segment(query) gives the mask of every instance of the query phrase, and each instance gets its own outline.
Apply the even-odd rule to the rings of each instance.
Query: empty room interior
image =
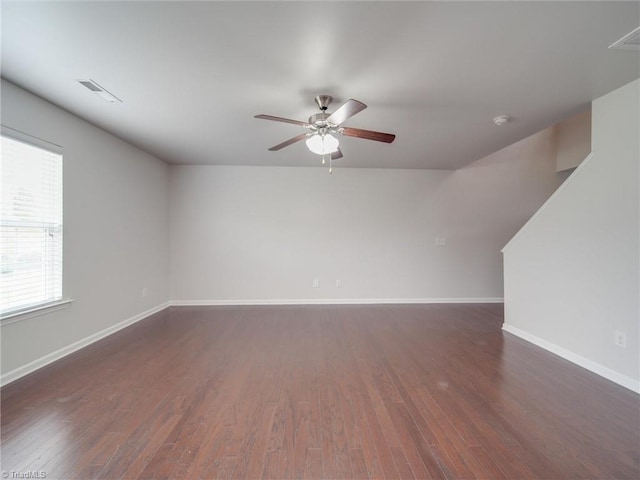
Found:
[[[1,1],[0,319],[1,473],[3,479],[638,479],[640,468],[640,1],[515,2],[57,1]]]

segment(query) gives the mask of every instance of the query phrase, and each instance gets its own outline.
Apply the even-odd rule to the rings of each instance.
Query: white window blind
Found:
[[[47,148],[45,142],[29,141],[29,137],[9,134],[3,127],[1,138],[0,163],[1,188],[0,221],[0,317],[59,301],[62,297],[62,153],[54,146]]]

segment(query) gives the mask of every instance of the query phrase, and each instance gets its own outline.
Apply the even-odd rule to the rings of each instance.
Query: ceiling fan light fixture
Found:
[[[339,146],[339,142],[337,138],[330,134],[321,135],[319,134],[314,134],[308,138],[305,142],[310,151],[316,154],[321,155],[329,154],[333,153],[337,151]]]

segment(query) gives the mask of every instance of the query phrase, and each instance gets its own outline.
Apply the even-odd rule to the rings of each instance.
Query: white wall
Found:
[[[490,289],[494,296],[503,297],[503,270],[501,248],[557,188],[564,178],[555,172],[556,142],[556,127],[551,127],[542,131],[456,171],[444,186],[444,201],[440,207],[443,220],[447,225],[447,231],[452,240],[448,243],[457,248],[448,251],[447,267],[450,275],[444,277],[452,290],[464,285],[467,290]]]
[[[586,110],[558,124],[556,130],[556,142],[557,146],[556,161],[556,167],[557,171],[564,171],[576,168],[591,152],[591,106]]]
[[[168,165],[105,132],[10,83],[2,80],[2,124],[59,145],[63,146],[64,218],[64,263],[63,296],[74,300],[67,308],[2,326],[2,379],[5,383],[38,367],[79,346],[87,337],[98,334],[168,301]],[[148,289],[148,296],[143,298],[140,292],[144,286]],[[118,108],[105,102],[104,108]]]
[[[592,142],[594,155],[577,169],[558,192],[539,213],[504,249],[505,265],[505,324],[504,328],[634,390],[640,391],[640,345],[639,214],[639,130],[640,80],[629,84],[594,101],[592,108]],[[627,333],[627,349],[614,346],[614,331]]]
[[[186,303],[416,301],[489,300],[502,299],[502,246],[558,186],[560,180],[555,171],[554,130],[548,129],[458,171],[359,169],[336,168],[331,176],[322,168],[227,167],[174,165],[170,167],[171,218],[171,300]],[[447,246],[435,246],[435,237],[446,237]],[[312,288],[313,278],[320,279],[320,288]],[[336,288],[338,278],[344,286]]]

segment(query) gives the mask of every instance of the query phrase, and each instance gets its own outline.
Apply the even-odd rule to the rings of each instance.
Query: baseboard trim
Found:
[[[170,302],[164,302],[164,303],[133,316],[125,320],[62,348],[6,373],[0,377],[0,386],[4,386],[70,354],[75,352],[110,335],[141,320],[161,311],[170,306]]]
[[[508,324],[503,324],[503,330],[556,355],[605,378],[634,392],[640,394],[640,382],[633,379],[611,369],[547,341],[541,338]]]
[[[503,303],[504,299],[497,297],[467,298],[459,298],[396,298],[324,299],[228,299],[206,300],[173,300],[170,302],[171,306],[219,306],[266,305],[357,305],[380,304],[421,304],[454,303]]]

